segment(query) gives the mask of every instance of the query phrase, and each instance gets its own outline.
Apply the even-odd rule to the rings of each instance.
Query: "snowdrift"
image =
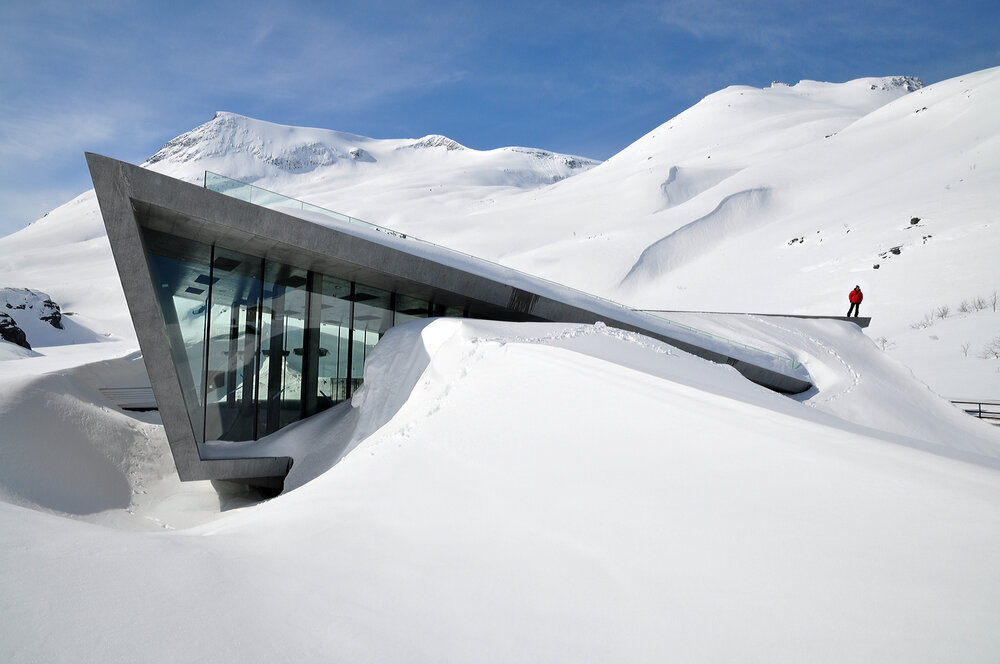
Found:
[[[113,530],[0,503],[5,568],[19,571],[2,577],[7,619],[0,628],[0,652],[10,660],[86,652],[92,659],[117,660],[141,651],[148,661],[188,660],[214,651],[223,661],[268,658],[320,661],[331,657],[377,661],[660,661],[665,656],[702,660],[741,660],[750,652],[772,661],[858,661],[874,659],[990,661],[1000,647],[995,629],[1000,584],[994,554],[1000,543],[1000,472],[916,449],[899,433],[847,429],[837,410],[884,370],[884,356],[860,351],[824,358],[832,376],[845,357],[858,377],[858,387],[812,408],[757,387],[726,367],[710,364],[650,340],[601,326],[526,325],[437,320],[408,324],[387,334],[372,356],[365,385],[351,408],[359,413],[351,451],[322,475],[273,501],[228,513],[203,526],[157,534]],[[280,432],[273,444],[316,450],[334,443],[316,423],[339,415],[328,413]],[[968,418],[963,433],[997,449],[998,433]],[[871,342],[828,326],[825,330],[850,348]],[[921,392],[913,379],[896,386],[902,396]],[[887,413],[891,406],[867,395],[871,409]]]
[[[1000,158],[1000,68],[924,87],[909,77],[725,89],[672,119],[605,163],[525,148],[474,151],[441,136],[380,140],[318,129],[284,127],[225,113],[168,143],[145,166],[196,182],[206,168],[591,292],[646,308],[841,314],[851,285],[861,283],[873,322],[866,335],[850,324],[742,315],[668,314],[675,321],[801,361],[817,388],[793,400],[761,389],[727,368],[604,326],[519,325],[436,319],[393,329],[378,345],[354,400],[273,435],[265,445],[295,459],[286,494],[263,504],[229,486],[177,482],[156,415],[125,414],[99,390],[145,379],[93,191],[0,241],[0,285],[46,293],[74,325],[59,335],[39,326],[32,351],[0,341],[0,598],[0,658],[6,661],[123,660],[322,661],[734,661],[750,657],[770,661],[995,661],[999,652],[1000,436],[938,396],[996,398],[996,364],[980,351],[996,336],[998,314],[984,304],[1000,283],[997,261]]]
[[[225,112],[169,142],[144,165],[169,175],[198,183],[208,169],[371,222],[640,308],[829,315],[847,311],[846,292],[858,282],[866,293],[865,315],[874,314],[871,332],[937,390],[955,397],[997,398],[995,366],[982,360],[981,325],[943,350],[913,326],[943,306],[955,314],[964,299],[989,296],[1000,287],[1000,271],[992,253],[1000,243],[999,149],[1000,67],[925,86],[911,77],[864,78],[837,84],[809,81],[760,89],[735,85],[713,94],[641,138],[605,163],[528,148],[468,149],[443,136],[403,139],[375,139],[322,129],[281,126]],[[0,243],[0,286],[28,287],[49,293],[89,329],[115,337],[134,339],[93,193],[89,191]],[[964,364],[961,382],[940,366]]]

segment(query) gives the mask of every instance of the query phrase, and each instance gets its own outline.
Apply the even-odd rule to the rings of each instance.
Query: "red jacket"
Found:
[[[862,302],[863,298],[863,294],[861,290],[856,288],[850,292],[849,297],[849,302],[853,304],[857,304]]]

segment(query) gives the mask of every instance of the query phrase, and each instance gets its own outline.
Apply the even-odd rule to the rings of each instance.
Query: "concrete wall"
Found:
[[[235,479],[284,477],[291,461],[285,458],[255,458],[202,460],[185,407],[182,388],[170,354],[165,325],[150,274],[140,226],[258,256],[446,305],[468,308],[471,316],[507,320],[532,320],[606,324],[657,338],[688,352],[716,362],[730,364],[750,380],[780,392],[797,393],[812,387],[806,379],[787,375],[671,335],[669,321],[661,321],[604,300],[489,263],[450,257],[432,246],[410,238],[396,238],[362,226],[327,227],[171,178],[133,165],[88,153],[87,158],[111,245],[140,344],[181,479]]]

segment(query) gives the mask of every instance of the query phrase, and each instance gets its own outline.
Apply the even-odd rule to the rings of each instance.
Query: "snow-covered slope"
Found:
[[[1000,189],[994,185],[1000,175],[1000,117],[993,111],[1000,102],[1000,68],[920,88],[909,79],[864,79],[837,86],[809,82],[760,90],[736,86],[716,93],[657,129],[599,167],[537,194],[523,195],[514,215],[504,207],[474,216],[477,239],[468,246],[486,254],[490,246],[504,246],[496,255],[515,266],[552,276],[573,275],[582,288],[645,308],[830,314],[846,311],[846,293],[859,281],[868,295],[865,312],[875,316],[873,334],[897,334],[933,307],[992,292],[1000,280],[1000,269],[991,254],[1000,244]],[[520,240],[505,244],[500,238],[508,224],[518,224]],[[545,219],[541,240],[529,228]]]
[[[487,236],[479,242],[485,252],[506,224],[514,224],[521,240],[514,248],[529,254],[516,260],[527,267],[537,263],[544,265],[546,255],[559,253],[562,260],[592,264],[585,277],[593,288],[611,295],[643,248],[663,236],[666,229],[677,228],[711,211],[726,197],[741,190],[724,185],[730,178],[752,165],[825,137],[921,84],[913,79],[863,79],[839,85],[803,81],[794,87],[778,83],[764,90],[737,85],[709,96],[690,109],[657,128],[591,172],[540,193],[519,197],[512,215],[506,206],[478,214],[476,227],[485,227]],[[547,219],[543,229],[535,229],[539,216]],[[598,262],[592,261],[595,256],[606,257]]]
[[[444,208],[475,206],[482,197],[536,189],[589,169],[597,161],[528,148],[502,148],[483,152],[470,149],[442,136],[407,139],[377,140],[329,130],[288,127],[221,112],[209,122],[170,141],[143,165],[189,182],[201,183],[206,169],[294,196],[301,196],[341,212],[391,226],[398,216],[440,214]],[[16,233],[0,239],[0,286],[37,288],[49,293],[65,308],[75,312],[98,333],[121,338],[134,338],[95,196],[90,190]]]
[[[875,317],[869,334],[908,361],[923,379],[952,396],[995,397],[995,366],[965,362],[982,354],[983,315],[962,327],[975,327],[934,356],[971,365],[960,385],[942,362],[922,362],[923,353],[903,349],[936,346],[929,336],[910,327],[943,306],[955,314],[963,300],[990,297],[1000,286],[1000,269],[992,254],[1000,244],[1000,188],[994,186],[1000,176],[1000,69],[991,69],[925,87],[913,78],[867,78],[836,85],[809,81],[760,89],[736,85],[714,94],[640,139],[605,163],[520,147],[476,152],[441,136],[378,140],[329,130],[286,127],[226,113],[168,143],[146,163],[152,169],[195,182],[208,169],[639,307],[653,309],[833,314],[846,312],[846,292],[859,283],[866,293],[863,314]],[[0,239],[0,285],[41,289],[90,322],[96,332],[132,337],[93,194],[88,192],[11,237]]]
[[[375,349],[356,400],[282,431],[274,443],[311,452],[308,464],[297,464],[296,491],[176,533],[170,529],[209,511],[192,496],[133,519],[90,517],[119,529],[69,521],[0,502],[3,619],[0,623],[0,657],[8,661],[100,660],[188,661],[210,654],[216,661],[361,659],[374,662],[647,661],[744,661],[749,657],[775,662],[825,661],[990,662],[1000,650],[996,549],[1000,544],[1000,474],[987,459],[972,463],[922,451],[929,443],[946,448],[956,432],[996,460],[1000,433],[934,398],[847,324],[783,321],[779,344],[807,338],[840,350],[837,355],[817,351],[813,366],[829,389],[822,404],[801,404],[753,385],[727,367],[712,364],[649,340],[600,326],[526,325],[445,320],[415,322],[392,330]],[[909,400],[923,439],[900,433],[892,419],[877,420]],[[148,440],[134,474],[155,472],[155,439]],[[120,483],[89,487],[107,503],[121,502]],[[344,417],[354,417],[353,449],[334,466],[343,451]],[[870,415],[865,427],[854,422],[854,408],[862,404]],[[86,470],[75,458],[58,459],[55,464]],[[69,474],[65,490],[85,488]],[[167,532],[128,532],[146,524]]]
[[[667,122],[604,163],[531,149],[469,150],[442,136],[382,141],[328,130],[285,127],[226,113],[166,144],[146,166],[196,183],[208,169],[644,308],[843,314],[849,288],[861,283],[874,325],[863,333],[851,324],[749,315],[669,313],[676,321],[799,360],[817,387],[793,400],[756,387],[732,370],[605,326],[519,325],[450,320],[424,321],[393,329],[376,347],[355,400],[279,432],[264,443],[296,459],[286,495],[261,505],[230,487],[177,482],[157,414],[125,414],[100,389],[140,384],[146,379],[93,192],[87,192],[0,243],[0,307],[55,300],[68,318],[65,331],[31,318],[33,351],[0,341],[0,659],[6,661],[141,660],[592,661],[995,661],[999,651],[1000,433],[937,396],[1000,398],[1000,329],[994,294],[999,288],[1000,68],[924,87],[909,77],[726,88]]]
[[[206,169],[318,204],[361,219],[373,218],[385,225],[393,225],[394,219],[437,214],[450,208],[463,209],[481,199],[486,191],[494,195],[546,186],[596,166],[597,161],[535,149],[511,147],[482,151],[467,148],[444,136],[432,135],[417,139],[374,139],[330,130],[282,126],[220,111],[213,120],[169,142],[143,165],[173,177],[200,182]]]

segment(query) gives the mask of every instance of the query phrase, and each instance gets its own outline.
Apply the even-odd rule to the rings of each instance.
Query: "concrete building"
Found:
[[[253,441],[349,398],[361,383],[366,356],[389,327],[424,316],[457,316],[516,321],[597,322],[645,334],[710,360],[731,365],[749,379],[779,392],[798,393],[811,387],[808,374],[796,363],[562,286],[219,176],[207,174],[204,188],[99,155],[86,155],[119,274],[178,473],[183,480],[226,479],[279,488],[292,459],[260,456],[252,444],[232,446],[207,445],[214,441]]]

